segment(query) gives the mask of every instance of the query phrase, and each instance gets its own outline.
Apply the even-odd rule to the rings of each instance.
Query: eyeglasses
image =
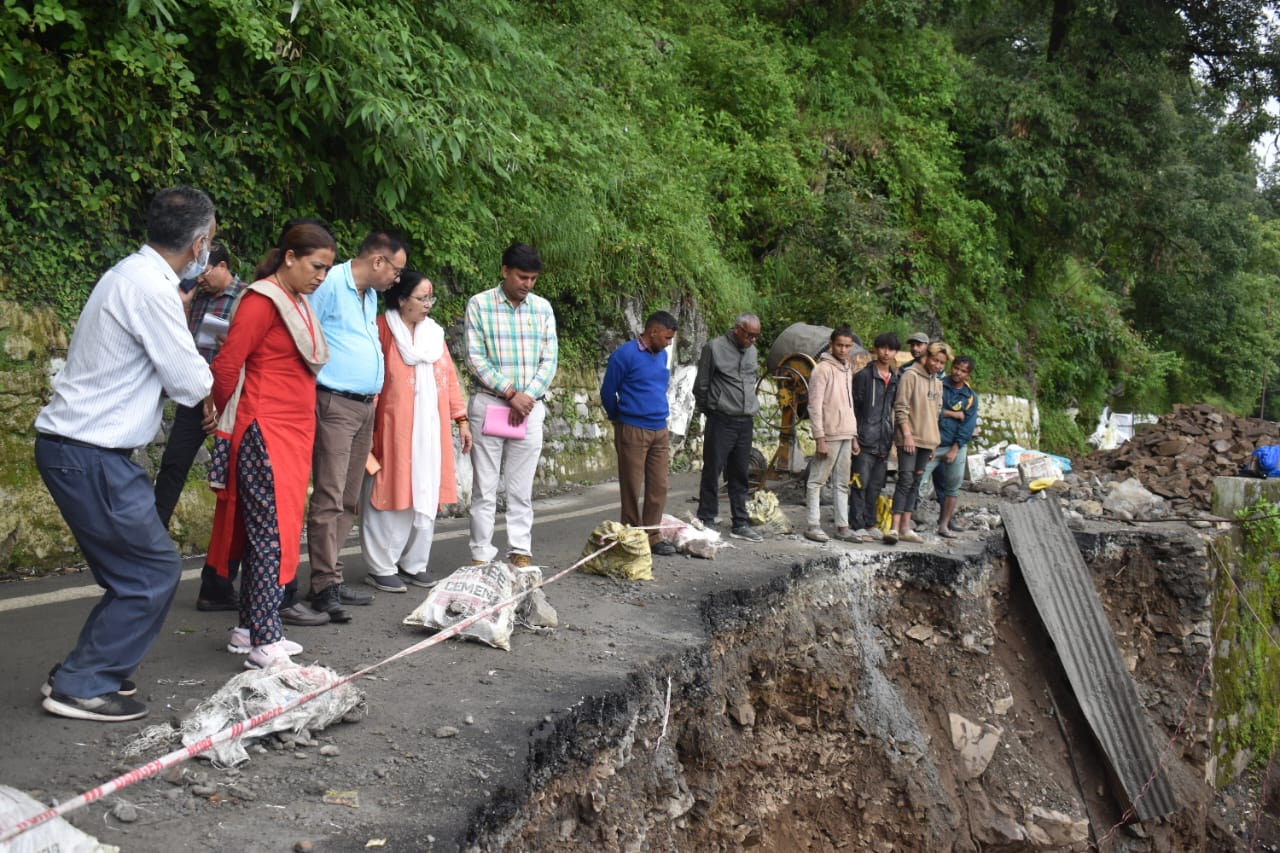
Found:
[[[430,296],[426,296],[422,297],[409,297],[412,299],[419,302],[425,307],[430,308],[436,300]]]
[[[737,328],[747,340],[753,341],[758,339],[761,335],[760,331],[752,333],[741,326],[735,328]]]
[[[395,277],[399,277],[405,268],[404,266],[395,266],[391,260],[391,259],[384,255],[377,256],[394,269]]]

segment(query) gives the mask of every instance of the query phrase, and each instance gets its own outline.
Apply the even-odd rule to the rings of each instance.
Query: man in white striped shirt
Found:
[[[214,205],[206,194],[188,186],[159,191],[149,207],[146,244],[105,273],[95,286],[78,320],[64,368],[52,380],[53,397],[36,419],[35,457],[38,469],[104,593],[88,617],[74,649],[54,669],[42,689],[47,712],[77,719],[121,722],[146,716],[147,707],[131,697],[137,687],[129,679],[160,630],[181,577],[181,560],[157,512],[150,477],[131,460],[132,450],[149,442],[159,431],[165,396],[184,406],[205,406],[206,422],[212,422],[211,374],[187,327],[177,283],[202,272],[216,228]]]

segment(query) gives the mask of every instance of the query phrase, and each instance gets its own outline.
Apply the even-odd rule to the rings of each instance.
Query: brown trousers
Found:
[[[312,465],[313,488],[307,524],[308,548],[311,567],[310,590],[315,594],[343,580],[339,553],[349,533],[358,510],[361,487],[368,455],[371,448],[375,403],[365,403],[345,398],[317,388],[316,409],[316,426]]]
[[[669,429],[649,430],[619,422],[614,422],[614,442],[617,455],[621,500],[621,523],[633,526],[655,526],[660,523],[667,497],[670,450]],[[658,530],[648,530],[651,544],[659,541]]]

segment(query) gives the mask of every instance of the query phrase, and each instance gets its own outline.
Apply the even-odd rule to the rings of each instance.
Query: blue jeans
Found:
[[[35,455],[38,470],[85,557],[93,577],[106,591],[87,617],[76,644],[55,675],[53,690],[70,697],[89,698],[117,691],[123,679],[131,676],[160,632],[181,576],[181,559],[157,513],[152,483],[144,470],[132,462],[127,452],[75,445],[54,439],[36,438]]]
[[[958,452],[955,459],[950,463],[945,462],[944,458],[950,447],[944,449],[940,447],[932,461],[927,465],[924,477],[927,479],[931,478],[935,496],[940,503],[944,497],[957,497],[963,482],[964,472],[967,462],[967,456],[962,452]]]

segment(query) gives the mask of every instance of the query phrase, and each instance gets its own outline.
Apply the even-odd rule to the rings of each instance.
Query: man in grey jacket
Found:
[[[760,320],[754,313],[743,313],[736,318],[732,327],[724,336],[709,341],[702,350],[694,386],[694,395],[698,410],[705,414],[703,462],[697,517],[704,525],[713,526],[718,512],[718,490],[722,472],[727,482],[732,521],[731,536],[750,541],[759,541],[763,538],[749,523],[747,512],[748,477],[754,417],[761,408],[755,390],[758,368],[758,357],[755,343],[761,332]]]

